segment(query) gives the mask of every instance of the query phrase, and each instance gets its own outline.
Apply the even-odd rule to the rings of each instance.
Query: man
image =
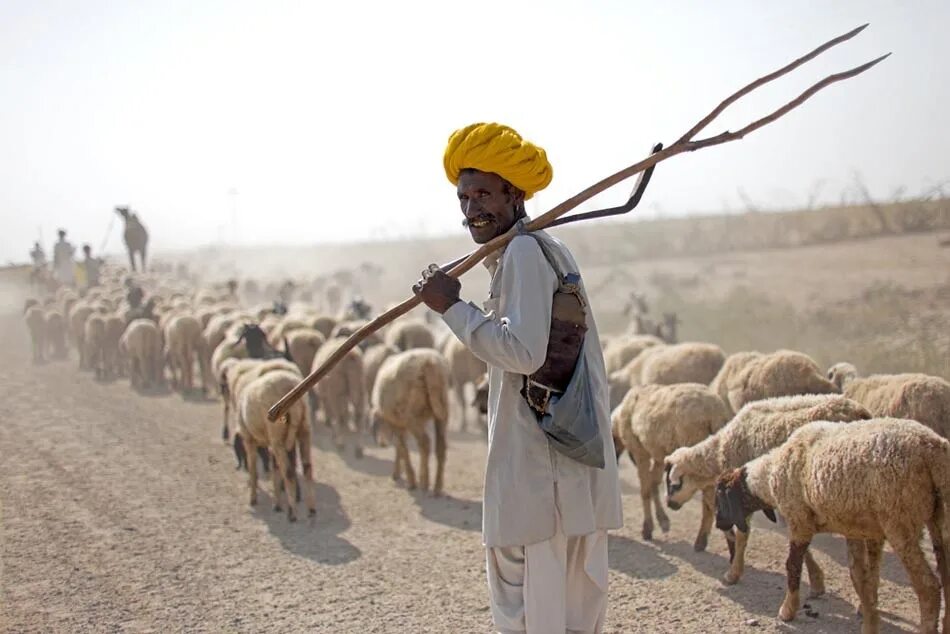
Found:
[[[607,530],[622,527],[620,490],[610,431],[606,373],[595,324],[588,310],[583,352],[595,405],[593,413],[604,445],[604,469],[591,468],[555,452],[520,392],[524,376],[535,372],[544,364],[552,315],[552,299],[560,281],[534,237],[516,236],[503,251],[495,253],[484,261],[493,278],[484,311],[459,299],[460,283],[432,265],[412,289],[489,368],[489,440],[483,499],[483,538],[487,553],[487,574],[495,629],[504,634],[526,632],[530,634],[599,633],[605,624],[607,580]],[[492,123],[471,125],[452,134],[443,158],[446,175],[456,187],[465,222],[475,243],[484,244],[526,218],[524,201],[549,184],[552,174],[545,152],[505,126]],[[565,272],[579,270],[565,245],[542,232],[536,232]]]
[[[58,229],[58,240],[54,246],[53,255],[54,273],[57,280],[60,284],[70,286],[75,285],[75,271],[73,257],[75,250],[72,244],[66,240],[66,231],[63,229]]]
[[[100,283],[100,268],[103,261],[99,258],[91,257],[91,246],[85,243],[82,248],[85,258],[82,264],[85,280],[85,288],[97,287]]]

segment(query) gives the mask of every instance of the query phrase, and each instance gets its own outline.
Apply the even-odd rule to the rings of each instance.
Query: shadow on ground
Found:
[[[322,564],[335,565],[344,564],[358,559],[362,553],[358,548],[338,535],[349,527],[351,523],[342,506],[340,496],[334,487],[321,483],[316,483],[316,516],[312,518],[307,517],[307,509],[302,504],[298,509],[298,521],[293,523],[289,522],[285,512],[274,512],[271,486],[259,493],[257,506],[252,510],[253,515],[266,523],[270,532],[277,538],[285,549],[299,556],[307,558]]]

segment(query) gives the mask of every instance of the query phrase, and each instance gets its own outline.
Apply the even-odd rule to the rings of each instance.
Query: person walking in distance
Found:
[[[54,244],[53,255],[54,274],[57,280],[62,285],[75,286],[75,266],[73,258],[75,251],[73,245],[66,240],[66,231],[63,229],[58,229],[58,241]]]
[[[505,248],[485,258],[491,276],[490,295],[483,308],[460,299],[460,282],[432,264],[412,289],[489,368],[488,452],[483,496],[483,538],[492,615],[496,630],[503,634],[596,634],[603,630],[607,605],[607,530],[622,527],[620,489],[610,429],[606,372],[596,327],[588,309],[582,344],[576,352],[578,380],[586,382],[592,405],[586,412],[603,453],[594,467],[567,456],[541,427],[537,401],[528,396],[539,384],[530,380],[556,355],[548,348],[556,319],[553,298],[564,286],[559,272],[579,270],[567,246],[540,230],[515,236]],[[477,123],[452,133],[443,157],[447,179],[455,186],[465,225],[475,243],[484,244],[527,220],[524,202],[551,182],[552,169],[544,150],[527,141],[509,127],[494,123]],[[541,405],[542,410],[559,390],[548,389]],[[589,306],[582,286],[576,291],[584,306]]]

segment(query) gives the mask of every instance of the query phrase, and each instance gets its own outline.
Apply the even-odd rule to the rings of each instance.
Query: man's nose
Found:
[[[475,218],[481,211],[481,207],[471,200],[467,200],[463,205],[463,212],[467,219],[471,219]]]

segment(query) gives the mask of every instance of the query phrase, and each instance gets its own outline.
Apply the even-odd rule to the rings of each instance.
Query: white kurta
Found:
[[[483,540],[486,547],[524,546],[548,540],[555,535],[558,508],[563,534],[569,537],[622,527],[620,490],[610,426],[606,371],[596,327],[589,311],[584,348],[591,385],[597,403],[596,414],[605,450],[603,470],[587,466],[555,452],[521,395],[522,377],[539,369],[545,358],[551,318],[552,297],[557,287],[557,277],[534,238],[518,235],[497,258],[485,262],[492,274],[490,297],[485,304],[486,313],[471,303],[457,302],[442,317],[452,332],[489,366],[488,450],[483,499]],[[555,255],[564,273],[579,270],[565,245],[541,232],[537,232]]]

